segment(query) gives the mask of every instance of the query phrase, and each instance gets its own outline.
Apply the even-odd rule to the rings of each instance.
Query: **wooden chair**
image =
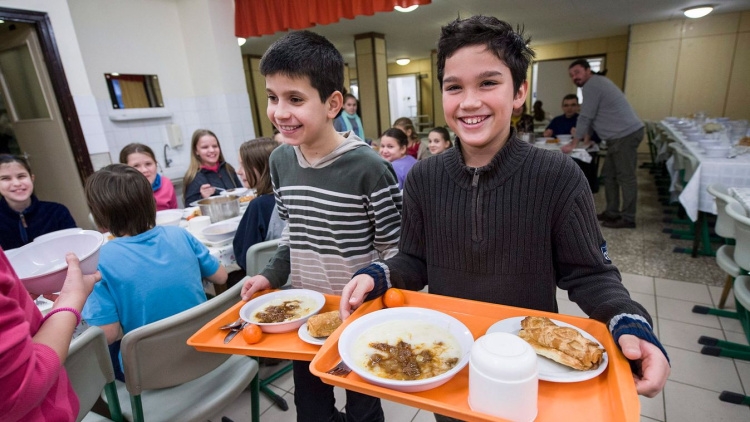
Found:
[[[252,276],[258,274],[263,270],[275,253],[280,241],[279,239],[275,239],[255,244],[248,249],[246,256],[246,267],[248,276]],[[290,362],[279,369],[269,376],[260,380],[260,391],[273,401],[278,407],[284,411],[288,410],[289,407],[285,399],[274,392],[267,386],[293,369],[293,364]],[[285,287],[289,287],[289,281],[288,279]]]
[[[105,334],[99,327],[91,326],[73,340],[69,348],[68,355],[64,365],[69,378],[79,400],[80,407],[76,422],[84,421],[88,422],[105,421],[123,422],[123,417],[118,399],[114,373]],[[111,420],[91,411],[104,389],[106,394]]]
[[[173,316],[141,327],[126,334],[122,339],[121,350],[124,369],[125,383],[118,382],[118,392],[125,416],[129,420],[141,422],[147,416],[149,420],[162,421],[204,421],[231,403],[250,385],[258,371],[257,361],[245,356],[218,354],[198,351],[186,344],[187,339],[211,320],[238,302],[242,283],[238,283],[227,291],[204,303]],[[251,397],[255,407],[258,403],[257,383],[251,390]]]

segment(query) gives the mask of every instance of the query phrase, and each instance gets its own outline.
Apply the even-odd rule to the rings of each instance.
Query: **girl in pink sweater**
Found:
[[[99,273],[82,276],[78,259],[72,252],[66,256],[68,271],[66,280],[52,310],[43,318],[27,291],[18,278],[2,250],[0,248],[0,340],[0,418],[4,421],[75,421],[79,410],[79,402],[63,367],[74,330],[80,320],[80,312],[95,283],[101,278]]]
[[[152,187],[157,211],[168,209],[176,209],[178,204],[174,187],[170,179],[158,173],[157,162],[154,152],[149,146],[138,143],[132,143],[125,146],[120,153],[120,163],[136,168],[142,174],[147,178]]]

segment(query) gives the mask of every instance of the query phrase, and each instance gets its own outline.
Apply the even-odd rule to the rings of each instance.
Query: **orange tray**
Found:
[[[239,310],[247,302],[241,301],[208,323],[188,339],[187,344],[194,347],[200,351],[229,354],[238,354],[259,357],[265,357],[305,361],[311,361],[321,346],[309,344],[299,338],[297,329],[286,333],[264,333],[261,341],[254,344],[247,344],[242,338],[242,334],[238,335],[226,345],[223,341],[228,331],[220,330],[219,327],[237,320],[239,316]],[[326,302],[321,312],[333,311],[339,309],[340,296],[325,295]]]
[[[572,324],[590,333],[604,346],[609,356],[608,368],[599,376],[590,380],[572,383],[539,382],[538,413],[536,421],[557,421],[565,419],[607,421],[640,421],[640,404],[628,362],[615,344],[605,325],[595,320],[424,293],[404,291],[407,306],[435,309],[457,318],[469,328],[475,339],[482,336],[491,325],[502,319],[518,316],[545,316]],[[497,417],[472,411],[468,404],[468,365],[447,383],[434,389],[416,393],[405,393],[370,384],[353,372],[345,377],[334,376],[326,373],[341,360],[338,350],[338,338],[348,324],[365,314],[382,309],[382,300],[377,299],[366,303],[354,312],[329,338],[312,360],[310,367],[312,373],[319,377],[326,383],[452,417],[472,421],[501,421]]]

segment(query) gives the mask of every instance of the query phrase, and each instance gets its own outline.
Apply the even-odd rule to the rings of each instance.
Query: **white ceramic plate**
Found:
[[[553,361],[547,358],[539,356],[538,363],[539,379],[545,381],[565,383],[578,382],[594,378],[601,374],[606,368],[608,364],[608,355],[605,350],[603,357],[603,361],[596,370],[581,371],[571,368]],[[500,321],[492,325],[487,331],[487,333],[500,332],[505,332],[517,335],[521,328],[521,321],[526,317],[512,317]],[[563,327],[570,327],[576,329],[586,338],[597,343],[600,347],[604,348],[598,340],[585,331],[567,323],[553,319],[550,319],[556,324]]]
[[[327,339],[327,337],[323,338],[314,337],[310,335],[307,329],[307,322],[303,323],[298,330],[298,335],[301,340],[307,343],[315,345],[323,345]]]
[[[263,332],[270,333],[279,333],[290,332],[298,329],[301,325],[305,323],[309,317],[318,313],[325,303],[325,296],[318,292],[306,289],[289,289],[269,293],[255,298],[246,303],[240,310],[239,315],[244,320],[260,326]],[[303,298],[308,298],[315,303],[310,313],[300,318],[294,320],[277,323],[263,323],[257,322],[253,317],[257,312],[266,308],[271,302],[292,299]]]

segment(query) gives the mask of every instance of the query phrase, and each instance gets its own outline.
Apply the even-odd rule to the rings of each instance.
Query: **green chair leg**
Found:
[[[110,413],[110,418],[115,422],[123,422],[124,420],[117,393],[117,388],[114,381],[105,385],[105,392]]]

